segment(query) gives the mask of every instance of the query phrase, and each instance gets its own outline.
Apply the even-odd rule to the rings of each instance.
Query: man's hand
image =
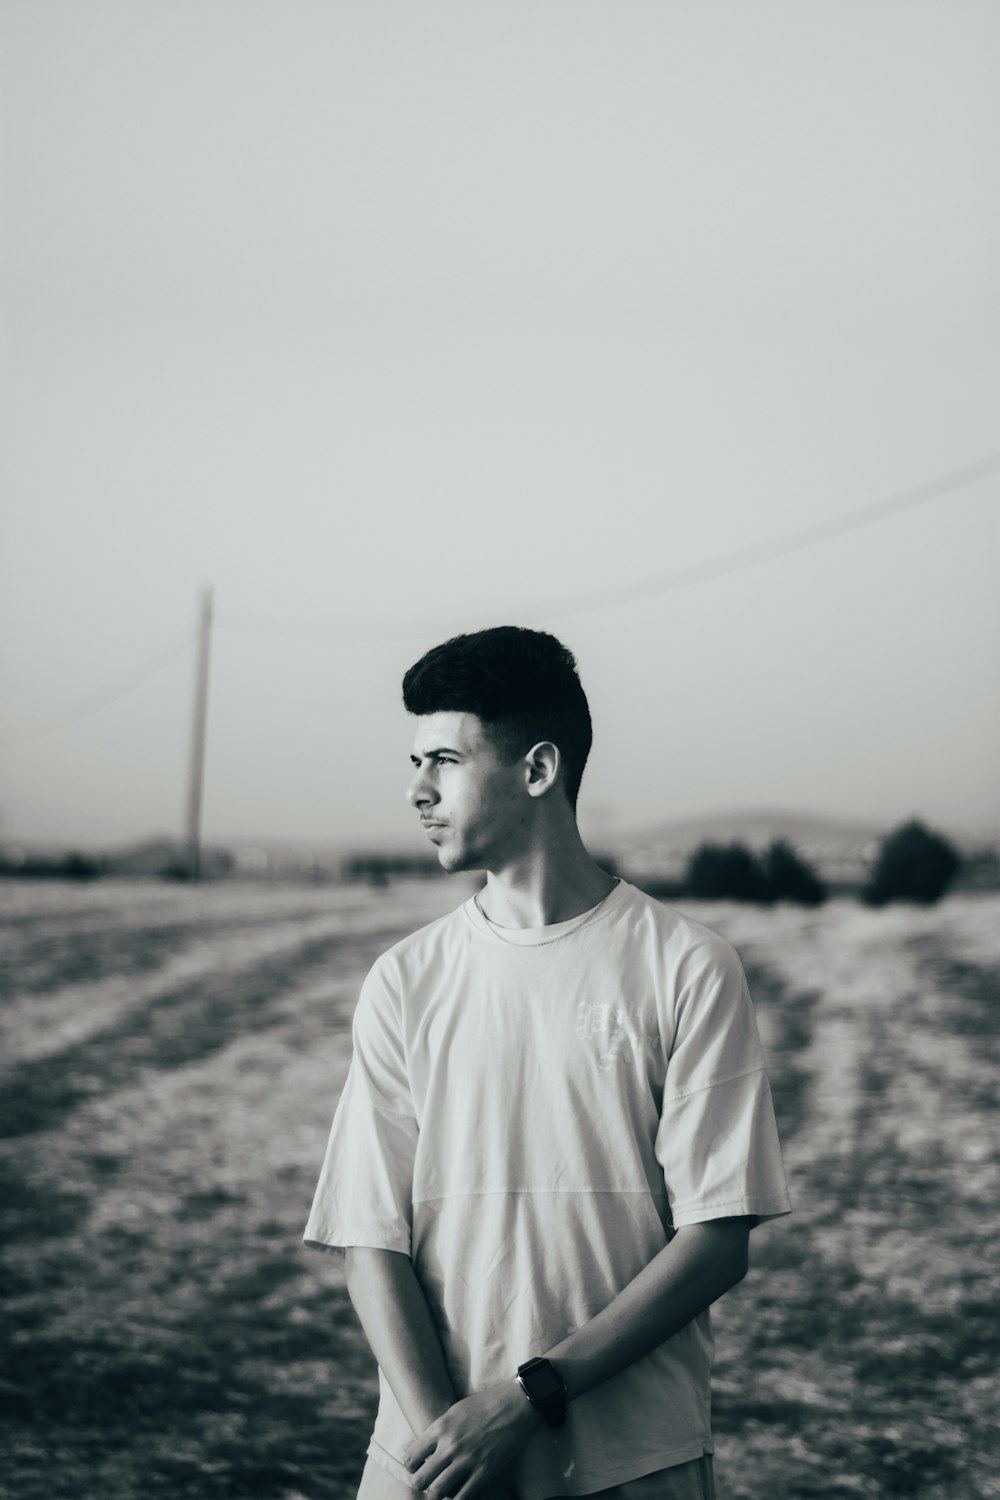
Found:
[[[487,1486],[492,1494],[499,1475],[541,1425],[541,1421],[514,1379],[459,1400],[404,1448],[404,1463],[418,1486],[433,1500],[468,1500]]]

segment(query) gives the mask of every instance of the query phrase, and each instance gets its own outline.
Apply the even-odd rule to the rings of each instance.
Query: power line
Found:
[[[0,740],[0,746],[10,748],[40,739],[56,733],[75,724],[124,697],[162,670],[191,646],[194,636],[188,629],[181,638],[176,638],[169,646],[160,648],[158,652],[124,678],[81,703],[75,711],[60,720]]]
[[[647,581],[611,587],[574,598],[548,602],[535,609],[518,609],[523,619],[554,620],[592,612],[661,595],[729,575],[811,548],[973,485],[1000,472],[1000,452],[995,452],[963,467],[855,509],[839,517],[791,532],[783,538],[738,550],[702,563],[674,570]],[[322,626],[287,625],[226,615],[217,622],[218,627],[232,632],[286,639],[369,644],[410,640],[452,630],[455,620],[433,620],[398,628],[358,627],[351,629],[332,629]]]
[[[660,595],[731,574],[810,548],[972,485],[1000,472],[1000,451],[968,465],[827,521],[796,531],[774,541],[723,555],[703,564],[676,570],[643,583],[620,586],[533,610],[520,610],[521,617],[542,620],[560,619]],[[71,714],[55,722],[0,739],[0,747],[11,748],[56,734],[122,699],[165,668],[192,645],[197,633],[186,631],[122,679],[81,703]],[[410,640],[451,629],[454,622],[428,621],[399,629],[374,629],[367,633],[308,626],[285,626],[271,622],[248,621],[237,616],[214,621],[215,629],[284,639],[363,644]]]
[[[996,452],[962,468],[914,486],[830,520],[800,529],[772,542],[737,550],[703,564],[681,569],[629,590],[610,590],[572,605],[565,613],[576,614],[595,611],[616,603],[632,602],[736,573],[810,548],[854,532],[915,507],[972,485],[1000,472],[1000,452]],[[563,610],[542,617],[561,617]]]

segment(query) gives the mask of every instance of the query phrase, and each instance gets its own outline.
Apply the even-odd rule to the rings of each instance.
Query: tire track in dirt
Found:
[[[113,931],[128,933],[140,956],[117,969],[109,942],[94,938],[95,951],[104,955],[105,971],[91,982],[59,982],[64,976],[54,972],[56,987],[37,994],[21,982],[27,975],[15,958],[8,961],[16,991],[0,1005],[0,1054],[9,1062],[51,1055],[98,1032],[139,1004],[212,968],[235,966],[294,945],[308,935],[336,929],[362,937],[374,927],[381,930],[392,917],[392,902],[379,909],[364,892],[351,887],[307,892],[296,902],[296,890],[212,890],[199,907],[185,887],[181,899],[156,891],[156,899],[125,904]],[[143,921],[155,918],[158,931],[164,913],[176,915],[176,928],[187,937],[173,956],[148,969],[141,956]],[[402,898],[413,902],[412,892]]]
[[[273,953],[273,933],[267,934],[268,953],[247,964],[245,956],[220,966],[217,952],[212,966],[175,985],[156,986],[156,992],[81,1041],[73,1041],[48,1055],[29,1058],[9,1071],[0,1088],[0,1138],[13,1138],[53,1128],[78,1106],[98,1094],[131,1085],[144,1069],[177,1070],[224,1048],[234,1037],[271,1028],[281,1020],[281,1002],[287,991],[336,961],[346,944],[357,941],[356,934],[345,934],[343,918],[325,919],[320,931],[294,935],[282,952]],[[396,938],[396,927],[365,935],[374,943]]]
[[[261,920],[253,914],[215,918],[206,914],[196,920],[180,917],[160,923],[128,925],[123,922],[65,926],[34,936],[28,942],[5,941],[0,953],[0,994],[15,996],[47,996],[73,986],[154,971],[190,944],[192,938],[204,944],[258,928]],[[315,911],[308,909],[281,916],[281,924],[315,918]]]
[[[315,1500],[341,1500],[353,1492],[374,1409],[373,1369],[339,1276],[300,1243],[322,1147],[310,1124],[316,1114],[328,1129],[332,1080],[349,1054],[349,1025],[361,978],[377,953],[433,912],[438,896],[413,897],[415,921],[401,920],[389,903],[339,924],[345,946],[329,957],[304,947],[284,953],[289,972],[267,1006],[272,1033],[237,1020],[224,1047],[152,1079],[142,1066],[51,1134],[5,1144],[19,1232],[4,1272],[5,1310],[19,1373],[7,1407],[15,1439],[6,1478],[25,1500],[72,1500],[84,1494],[225,1497],[306,1494]],[[230,980],[241,989],[251,980],[244,950]],[[32,1436],[44,1432],[45,1454]]]
[[[991,1143],[996,1104],[996,1039],[984,1042],[986,1024],[995,1027],[998,968],[951,958],[944,943],[949,916],[901,911],[883,914],[844,910],[805,942],[774,950],[785,978],[825,975],[810,1045],[798,1053],[797,1067],[810,1076],[802,1127],[783,1139],[795,1213],[754,1245],[748,1316],[739,1317],[739,1297],[723,1307],[721,1321],[736,1322],[736,1360],[724,1353],[716,1405],[721,1431],[746,1435],[783,1481],[780,1495],[871,1496],[897,1493],[965,1500],[991,1492],[981,1486],[1000,1469],[990,1411],[992,1374],[1000,1353],[999,1276],[990,1220],[1000,1190]],[[758,1493],[736,1482],[735,1497]]]
[[[773,967],[748,953],[743,963],[765,1045],[769,1078],[781,1142],[790,1142],[805,1126],[810,1106],[810,1091],[813,1074],[808,1062],[811,1050],[819,992],[793,990]]]
[[[251,918],[217,924],[211,931],[177,929],[178,941],[171,957],[158,950],[155,938],[147,961],[142,952],[143,934],[136,933],[137,952],[123,963],[112,962],[90,982],[69,981],[38,995],[18,985],[19,993],[0,1009],[0,1049],[6,1059],[19,1062],[50,1056],[101,1031],[135,1007],[146,1004],[180,984],[215,969],[230,970],[300,944],[311,933],[328,931],[334,918],[313,915],[310,922],[292,918],[264,925]]]

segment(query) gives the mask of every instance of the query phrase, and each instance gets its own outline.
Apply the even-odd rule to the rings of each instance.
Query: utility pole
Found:
[[[210,644],[212,620],[213,590],[208,588],[202,591],[199,610],[198,643],[187,808],[188,873],[191,879],[197,881],[201,876],[201,854],[200,831],[203,775],[205,750]]]

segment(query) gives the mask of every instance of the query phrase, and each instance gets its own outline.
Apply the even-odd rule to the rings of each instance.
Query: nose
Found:
[[[407,789],[406,796],[411,805],[419,809],[433,804],[437,799],[437,795],[432,786],[423,767],[417,767]]]

